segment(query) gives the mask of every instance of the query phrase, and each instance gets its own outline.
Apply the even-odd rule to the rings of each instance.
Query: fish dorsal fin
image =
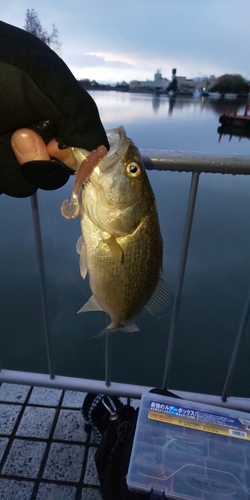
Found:
[[[172,292],[166,283],[161,275],[157,286],[151,298],[145,307],[151,314],[157,318],[160,318],[166,314],[170,311],[173,305],[174,299]]]
[[[87,268],[87,262],[86,247],[82,236],[80,236],[76,244],[76,251],[79,255],[80,253],[80,263],[79,261],[80,268],[80,273],[83,279],[85,279],[87,274],[88,269]]]
[[[92,295],[89,299],[84,305],[77,313],[87,312],[94,311],[103,311],[103,310],[99,305],[96,300],[94,296]]]
[[[116,258],[122,263],[124,259],[124,255],[123,251],[121,247],[117,241],[114,236],[111,235],[108,239],[103,240],[109,247],[114,257]]]

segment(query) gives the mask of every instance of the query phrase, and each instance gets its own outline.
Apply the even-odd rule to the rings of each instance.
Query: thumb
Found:
[[[41,160],[50,160],[50,157],[47,151],[46,145],[41,137],[34,131],[29,129],[23,128],[24,129],[19,129],[14,132],[11,138],[11,146],[16,157],[19,163],[22,164],[26,162]]]

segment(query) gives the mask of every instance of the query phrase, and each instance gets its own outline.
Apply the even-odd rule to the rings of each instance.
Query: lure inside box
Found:
[[[224,408],[174,398],[170,398],[151,393],[144,393],[141,402],[132,451],[127,478],[127,485],[130,490],[142,493],[154,492],[154,498],[163,498],[195,500],[250,500],[250,414]]]

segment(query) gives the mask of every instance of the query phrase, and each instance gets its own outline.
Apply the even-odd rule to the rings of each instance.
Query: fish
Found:
[[[145,306],[155,317],[161,317],[169,311],[173,304],[173,294],[164,280],[162,274],[163,244],[155,198],[139,150],[127,136],[123,126],[106,132],[110,145],[110,149],[93,168],[81,191],[79,207],[81,229],[82,235],[77,242],[76,249],[80,256],[80,272],[83,279],[88,275],[92,296],[78,312],[103,311],[109,315],[110,323],[98,336],[104,333],[121,331],[131,333],[139,331],[135,320]],[[78,149],[77,156],[81,155]]]

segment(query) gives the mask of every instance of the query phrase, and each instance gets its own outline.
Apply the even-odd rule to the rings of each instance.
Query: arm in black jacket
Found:
[[[73,171],[58,160],[29,162],[21,166],[17,161],[10,145],[11,136],[15,130],[25,127],[32,129],[39,133],[47,144],[54,137],[59,143],[59,147],[72,146],[92,150],[102,144],[109,148],[107,139],[96,104],[92,98],[79,84],[63,61],[49,47],[36,37],[25,31],[0,21],[0,193],[5,193],[11,196],[21,197],[30,196],[40,187],[44,189],[56,189],[66,183],[69,176]],[[36,173],[34,178],[34,168]]]

